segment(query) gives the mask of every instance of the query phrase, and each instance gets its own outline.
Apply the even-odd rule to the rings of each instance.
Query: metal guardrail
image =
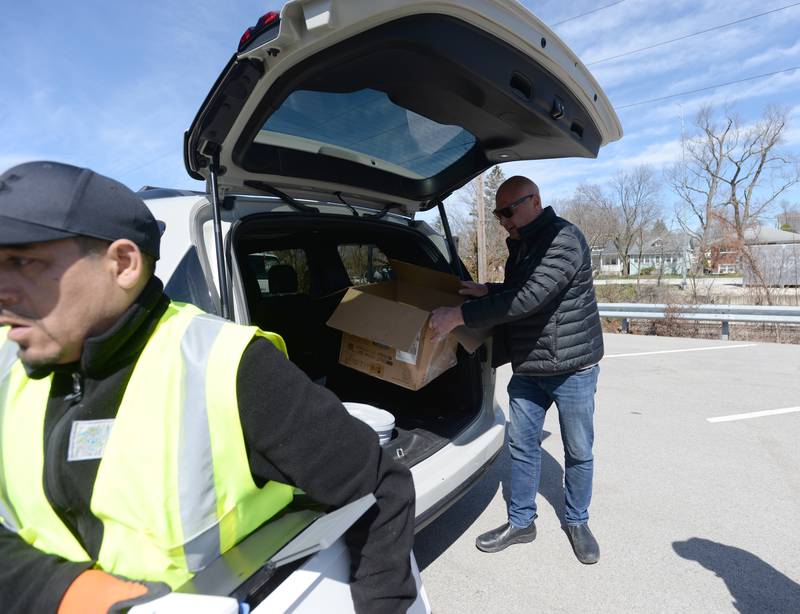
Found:
[[[687,305],[648,304],[638,303],[598,303],[600,317],[622,318],[622,331],[628,333],[629,321],[633,319],[664,319],[669,318],[700,321],[716,321],[721,323],[721,338],[725,340],[729,339],[729,322],[775,323],[800,324],[800,307],[784,306],[721,305],[711,304]]]

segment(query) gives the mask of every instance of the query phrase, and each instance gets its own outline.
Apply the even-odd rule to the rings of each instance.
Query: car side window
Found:
[[[164,289],[165,294],[173,301],[190,303],[211,314],[217,314],[217,310],[203,272],[196,248],[192,246],[183,257],[167,282]]]
[[[344,244],[338,246],[338,252],[348,274],[351,284],[356,286],[389,280],[394,277],[388,258],[377,246],[370,244]]]

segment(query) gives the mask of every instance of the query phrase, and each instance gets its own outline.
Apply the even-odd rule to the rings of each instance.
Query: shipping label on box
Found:
[[[374,377],[395,383],[404,387],[414,389],[414,374],[408,364],[395,361],[395,349],[373,341],[344,333],[342,337],[339,363],[343,365]]]
[[[395,357],[397,361],[405,363],[416,366],[420,343],[420,335],[418,333],[409,351],[396,350]]]

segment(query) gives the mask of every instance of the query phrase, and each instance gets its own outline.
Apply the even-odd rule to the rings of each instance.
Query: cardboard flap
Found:
[[[397,291],[395,299],[400,302],[420,308],[430,312],[436,308],[444,306],[449,307],[460,306],[464,301],[464,297],[457,294],[453,294],[403,281],[396,281],[396,287]]]
[[[410,351],[418,335],[427,322],[429,315],[427,311],[352,288],[349,288],[336,310],[327,322],[328,326],[355,336],[365,338],[402,351]]]
[[[389,259],[390,265],[394,273],[397,280],[432,289],[445,293],[458,295],[460,287],[460,281],[457,276],[404,262],[399,260]]]
[[[476,351],[481,346],[483,342],[491,333],[491,329],[472,329],[465,326],[460,326],[452,331],[452,334],[467,352],[472,353]]]

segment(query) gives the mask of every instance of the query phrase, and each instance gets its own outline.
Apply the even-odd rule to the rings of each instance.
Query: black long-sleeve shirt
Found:
[[[414,494],[410,472],[381,450],[375,433],[365,424],[350,417],[338,399],[328,390],[314,384],[267,340],[258,337],[244,351],[237,375],[237,396],[251,473],[259,487],[271,479],[295,485],[324,505],[340,506],[372,492],[378,501],[346,535],[352,561],[352,594],[358,612],[405,612],[417,594],[410,569],[409,554],[413,544]],[[44,489],[50,504],[94,560],[98,554],[103,536],[103,524],[90,513],[90,502],[100,460],[66,461],[72,421],[114,418],[136,361],[168,304],[160,282],[154,278],[132,306],[106,334],[85,341],[80,363],[29,371],[32,378],[54,375],[45,418],[45,456]],[[92,562],[74,563],[39,551],[0,525],[0,613],[55,612],[66,589]]]

